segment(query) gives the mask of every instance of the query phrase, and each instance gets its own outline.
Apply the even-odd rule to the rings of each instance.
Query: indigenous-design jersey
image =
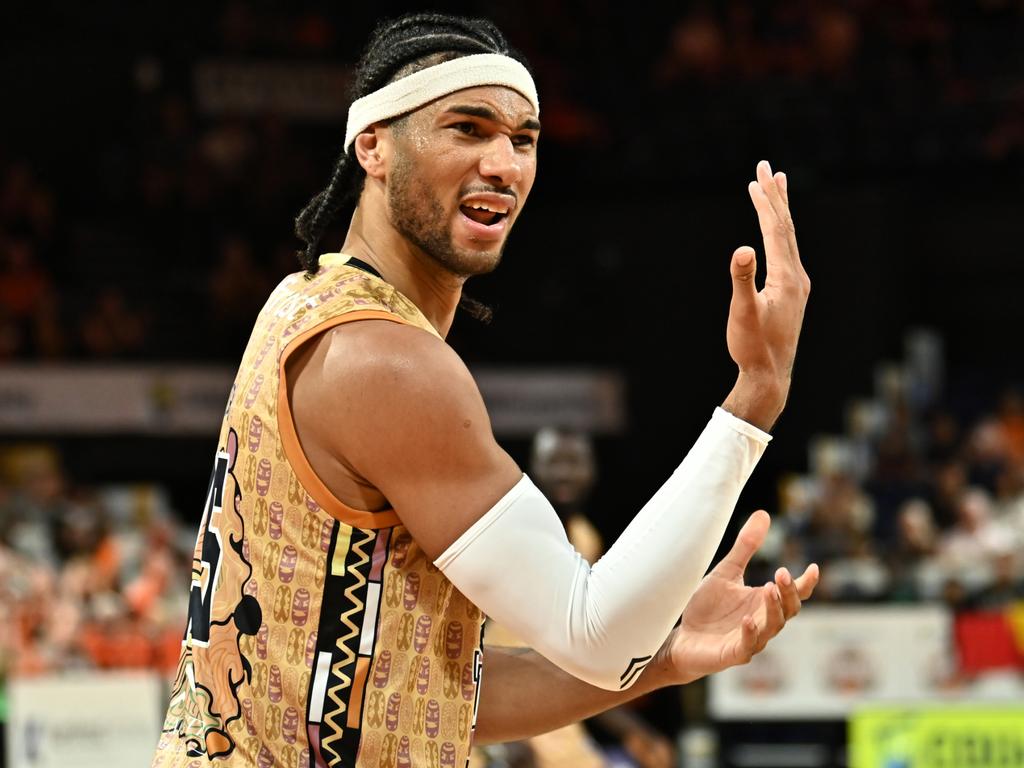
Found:
[[[347,263],[346,256],[328,254],[314,277],[293,273],[275,289],[258,318],[229,397],[194,554],[188,619],[170,701],[153,767],[246,766],[391,768],[463,766],[468,761],[481,669],[481,613],[430,562],[392,510],[369,512],[352,509],[333,496],[312,470],[299,445],[289,407],[283,373],[288,356],[311,338],[340,323],[373,318],[403,323],[437,334],[412,302],[382,280]]]

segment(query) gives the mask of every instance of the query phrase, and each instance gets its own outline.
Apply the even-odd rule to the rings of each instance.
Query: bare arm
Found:
[[[522,471],[494,438],[482,397],[466,366],[448,344],[421,330],[383,320],[365,320],[330,329],[304,358],[294,376],[292,403],[299,438],[316,471],[333,491],[348,475],[376,491],[381,504],[390,503],[427,556],[434,559],[521,479]]]
[[[475,745],[517,740],[544,733],[581,720],[669,684],[672,677],[665,661],[650,664],[632,687],[624,691],[609,691],[589,685],[572,676],[530,649],[484,646],[484,673],[481,684],[480,706],[474,740]]]
[[[522,471],[495,439],[482,397],[466,366],[447,344],[428,333],[391,322],[371,320],[342,325],[313,342],[294,373],[292,403],[299,438],[315,470],[333,491],[332,477],[353,476],[392,505],[425,553],[434,560],[521,479]],[[749,188],[764,238],[767,272],[764,290],[757,291],[755,283],[756,260],[752,248],[738,248],[732,259],[733,294],[727,330],[728,349],[739,369],[736,383],[722,407],[739,418],[767,431],[784,407],[810,283],[799,259],[783,174],[772,175],[767,163],[762,161]]]
[[[630,687],[667,633],[678,610],[693,593],[724,531],[740,488],[764,446],[764,435],[754,435],[747,425],[718,413],[678,471],[644,508],[594,571],[581,567],[551,509],[494,439],[481,396],[463,363],[444,342],[424,332],[388,322],[364,321],[326,333],[296,371],[292,400],[299,437],[315,469],[332,489],[331,473],[352,477],[391,504],[424,552],[480,607],[522,634],[565,669],[606,688]],[[784,405],[809,284],[798,260],[782,182],[762,163],[750,190],[764,232],[768,271],[764,290],[755,290],[753,249],[739,249],[732,258],[734,288],[727,335],[730,352],[739,368],[738,383],[723,405],[746,422],[769,428]],[[506,573],[517,571],[545,601],[526,603],[502,588]],[[632,555],[644,549],[658,552],[642,564]],[[528,535],[530,543],[508,544]],[[485,525],[473,526],[486,514]]]

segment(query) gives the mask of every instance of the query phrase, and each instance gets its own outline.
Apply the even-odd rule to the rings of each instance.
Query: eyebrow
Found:
[[[454,105],[445,110],[447,112],[461,114],[480,118],[495,122],[503,122],[496,112],[487,107],[471,105]],[[539,120],[532,118],[527,118],[514,130],[530,130],[541,131],[541,126]]]

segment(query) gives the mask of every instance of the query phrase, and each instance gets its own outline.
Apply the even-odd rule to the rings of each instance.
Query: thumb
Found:
[[[733,253],[731,261],[730,268],[733,284],[733,303],[753,301],[757,291],[755,279],[756,271],[756,257],[754,249],[749,246],[741,246]]]

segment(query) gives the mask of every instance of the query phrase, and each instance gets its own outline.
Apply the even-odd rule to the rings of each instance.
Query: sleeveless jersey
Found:
[[[298,443],[284,380],[285,362],[304,342],[340,323],[372,318],[404,323],[437,335],[415,305],[386,282],[329,253],[315,277],[293,273],[276,288],[258,317],[229,398],[194,553],[188,618],[170,702],[153,765],[168,768],[219,766],[387,768],[462,768],[468,761],[481,669],[482,614],[430,562],[391,509],[372,513],[349,508],[334,496],[314,473]]]

